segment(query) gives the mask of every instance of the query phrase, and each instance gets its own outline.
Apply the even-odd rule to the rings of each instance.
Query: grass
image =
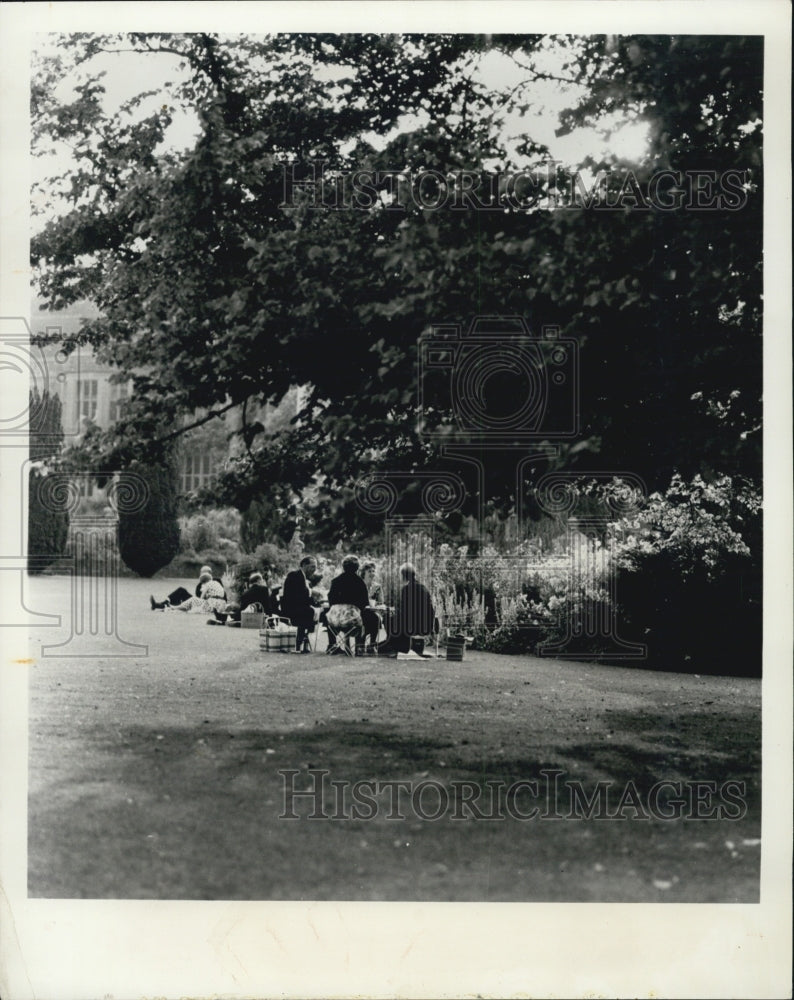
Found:
[[[29,580],[29,607],[64,613],[64,628],[34,632],[30,678],[29,837],[29,895],[73,898],[720,902],[758,901],[760,817],[760,681],[748,678],[706,677],[468,651],[463,662],[354,659],[260,653],[256,631],[207,628],[204,616],[150,612],[148,581],[120,580],[119,634],[127,641],[148,644],[148,654],[114,659],[112,638],[90,636],[84,657],[40,657],[38,641],[57,642],[69,636],[67,578]],[[419,806],[432,814],[441,790],[541,779],[543,769],[561,771],[559,782],[580,781],[589,792],[601,781],[614,781],[618,796],[629,780],[643,797],[657,781],[744,781],[747,810],[742,819],[454,819],[448,814],[433,822],[404,804],[403,819],[391,818],[391,781],[433,782]],[[337,806],[330,788],[322,803],[328,819],[309,819],[311,800],[294,799],[295,819],[285,819],[285,788],[309,790],[319,769],[334,781],[375,781],[376,818],[352,818],[349,797]],[[561,793],[549,804],[565,815],[568,798]],[[525,793],[516,804],[528,811],[533,798]]]

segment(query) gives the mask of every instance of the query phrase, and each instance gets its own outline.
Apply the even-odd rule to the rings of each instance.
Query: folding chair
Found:
[[[326,651],[327,655],[342,653],[352,657],[355,653],[351,647],[351,640],[355,641],[362,633],[358,626],[353,626],[352,628],[335,630],[330,626],[328,630],[329,636],[329,644]]]
[[[329,608],[326,619],[329,641],[327,654],[342,653],[352,657],[354,653],[350,646],[351,641],[363,636],[363,623],[359,609],[351,605],[333,605]]]

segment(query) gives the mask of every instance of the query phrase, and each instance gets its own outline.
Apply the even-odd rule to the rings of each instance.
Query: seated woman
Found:
[[[327,592],[324,588],[320,586],[323,578],[323,573],[315,573],[308,581],[310,592],[310,600],[313,607],[318,608],[323,608],[327,602]]]
[[[168,595],[163,601],[156,601],[152,594],[150,600],[151,610],[165,610],[166,607],[178,605],[188,600],[191,596],[190,592],[184,587],[179,587]],[[206,573],[222,587],[224,599],[226,595],[220,579],[214,576],[211,567],[204,565],[199,570],[200,577]],[[202,585],[200,580],[196,587],[194,596],[199,597]]]
[[[327,621],[329,628],[329,648],[332,644],[330,630],[334,628],[335,615],[334,606],[349,606],[357,609],[361,616],[364,634],[371,633],[373,626],[372,617],[378,618],[369,606],[369,597],[365,582],[358,573],[359,561],[357,557],[348,554],[342,561],[342,572],[331,583],[328,595],[329,610],[327,616]],[[357,637],[357,655],[364,655],[363,634]]]
[[[205,613],[211,613],[226,606],[226,597],[224,589],[221,583],[213,579],[210,573],[203,573],[199,580],[199,596],[193,596],[177,605],[166,605],[166,610],[178,610],[186,612]]]

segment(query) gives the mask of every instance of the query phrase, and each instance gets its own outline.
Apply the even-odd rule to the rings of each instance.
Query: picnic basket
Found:
[[[254,602],[241,611],[240,620],[242,628],[249,628],[262,629],[265,624],[265,613],[264,608],[259,602]]]
[[[265,620],[265,625],[260,630],[260,651],[269,651],[290,652],[296,648],[297,638],[297,627],[292,626],[288,619],[275,616],[268,616]]]

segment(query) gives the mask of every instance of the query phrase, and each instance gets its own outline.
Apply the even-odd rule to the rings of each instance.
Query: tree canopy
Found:
[[[31,101],[37,147],[68,141],[77,167],[61,182],[62,207],[32,240],[40,292],[53,309],[87,297],[101,309],[78,337],[135,382],[126,419],[98,440],[105,466],[168,447],[186,415],[278,400],[293,384],[307,387],[302,415],[289,432],[269,437],[255,421],[243,428],[246,448],[221,485],[223,496],[241,506],[287,485],[300,492],[320,476],[320,501],[332,508],[350,498],[352,481],[371,468],[438,468],[438,453],[417,427],[417,338],[438,323],[467,324],[474,314],[523,315],[535,332],[550,324],[579,343],[581,439],[561,447],[560,461],[581,469],[631,469],[659,488],[676,472],[760,477],[762,262],[761,162],[762,38],[731,36],[633,36],[309,35],[245,36],[135,34],[64,36],[58,53],[41,61]],[[533,132],[534,87],[553,78],[570,91],[569,106],[558,109],[560,133],[586,126],[610,130],[624,120],[646,123],[649,147],[639,163],[589,152],[563,170]],[[91,69],[105,52],[128,49],[176,67],[175,79],[127,102],[122,112],[105,109],[103,78]],[[519,83],[491,83],[477,67],[496,56],[521,69]],[[188,113],[196,136],[183,150],[168,146],[169,127]],[[55,83],[84,72],[72,98],[57,99]],[[505,115],[525,115],[518,141],[505,136]],[[438,399],[421,416],[443,420],[445,400]],[[325,172],[326,189],[310,183]]]

